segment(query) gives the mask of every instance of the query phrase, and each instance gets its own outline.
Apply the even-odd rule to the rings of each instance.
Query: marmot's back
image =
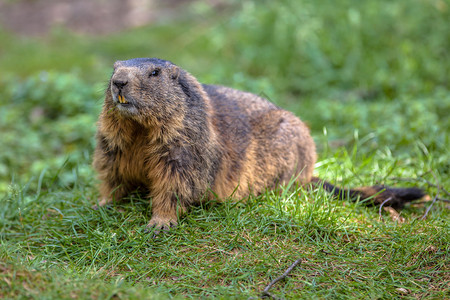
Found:
[[[219,141],[224,146],[226,159],[222,166],[223,173],[216,182],[216,193],[225,196],[234,191],[236,197],[244,197],[251,190],[256,193],[263,191],[266,187],[273,187],[279,184],[283,184],[295,177],[301,182],[307,182],[311,179],[314,165],[316,158],[315,147],[308,128],[293,114],[282,109],[265,99],[253,94],[221,86],[203,85],[204,89],[209,97],[214,114],[210,118],[220,136]],[[233,190],[237,186],[237,190]]]
[[[238,108],[240,114],[244,113],[251,117],[260,113],[275,109],[280,109],[279,107],[265,99],[249,92],[245,92],[226,87],[214,85],[203,85],[203,87],[213,103],[215,107],[226,104]]]

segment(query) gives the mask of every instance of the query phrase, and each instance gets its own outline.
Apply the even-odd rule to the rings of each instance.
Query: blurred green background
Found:
[[[0,193],[13,193],[25,186],[33,193],[38,189],[50,189],[56,183],[65,190],[80,184],[94,195],[93,180],[95,176],[90,165],[94,145],[95,123],[102,104],[102,97],[115,60],[137,57],[157,57],[170,60],[192,73],[203,83],[220,84],[260,94],[296,114],[308,123],[317,142],[321,161],[331,157],[343,149],[355,149],[363,155],[381,154],[426,170],[431,165],[448,186],[449,162],[450,89],[448,77],[450,73],[450,2],[443,0],[412,0],[406,1],[372,0],[361,1],[353,0],[316,1],[302,0],[260,1],[123,1],[124,8],[116,2],[90,1],[111,6],[108,15],[101,10],[90,9],[91,17],[75,4],[87,1],[0,1]]]

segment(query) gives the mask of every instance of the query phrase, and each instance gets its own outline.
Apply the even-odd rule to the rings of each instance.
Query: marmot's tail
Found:
[[[382,204],[385,206],[391,206],[395,208],[402,208],[404,204],[421,198],[426,195],[423,190],[415,187],[409,188],[392,188],[385,186],[377,186],[361,187],[350,189],[341,188],[336,186],[317,177],[313,177],[311,181],[314,185],[318,185],[323,187],[327,191],[334,194],[337,197],[341,199],[348,198],[355,200],[359,198],[362,200],[369,198],[367,204],[378,205]]]

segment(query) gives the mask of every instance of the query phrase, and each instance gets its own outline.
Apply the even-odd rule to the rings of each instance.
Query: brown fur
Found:
[[[152,201],[152,217],[148,225],[162,227],[177,223],[177,214],[185,212],[190,206],[215,195],[222,200],[233,194],[233,198],[242,199],[251,193],[257,194],[295,178],[302,184],[314,181],[312,175],[316,157],[315,145],[306,125],[294,115],[255,95],[220,86],[202,85],[190,74],[168,61],[142,58],[116,62],[106,94],[103,109],[98,121],[97,143],[93,165],[100,175],[100,206],[122,198],[136,189],[145,190]],[[373,195],[374,189],[369,194],[359,193],[364,196]]]

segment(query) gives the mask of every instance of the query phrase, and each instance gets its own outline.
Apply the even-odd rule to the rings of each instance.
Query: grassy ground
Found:
[[[436,202],[425,220],[420,220],[430,203],[409,205],[401,212],[404,222],[395,221],[383,210],[380,217],[377,208],[335,200],[322,190],[286,189],[280,192],[271,191],[243,202],[207,203],[181,218],[178,227],[155,238],[143,232],[152,211],[147,201],[136,196],[109,209],[90,210],[98,195],[95,177],[90,165],[94,144],[95,122],[102,103],[102,94],[114,60],[140,56],[155,56],[169,59],[190,71],[203,82],[224,84],[266,96],[281,106],[293,111],[310,125],[320,154],[315,172],[321,177],[346,186],[382,183],[395,186],[420,186],[432,196],[449,197],[442,189],[450,189],[449,136],[450,89],[448,85],[450,36],[448,24],[450,5],[445,1],[406,1],[344,1],[316,3],[311,1],[266,2],[263,6],[250,1],[234,2],[219,15],[200,2],[189,6],[184,16],[171,21],[108,36],[94,37],[78,36],[60,29],[43,38],[22,38],[1,31],[0,72],[0,261],[0,298],[106,298],[153,299],[172,297],[208,297],[245,299],[258,296],[269,282],[280,275],[297,259],[303,259],[287,278],[274,286],[270,292],[284,298],[450,298],[450,240],[448,203]]]

